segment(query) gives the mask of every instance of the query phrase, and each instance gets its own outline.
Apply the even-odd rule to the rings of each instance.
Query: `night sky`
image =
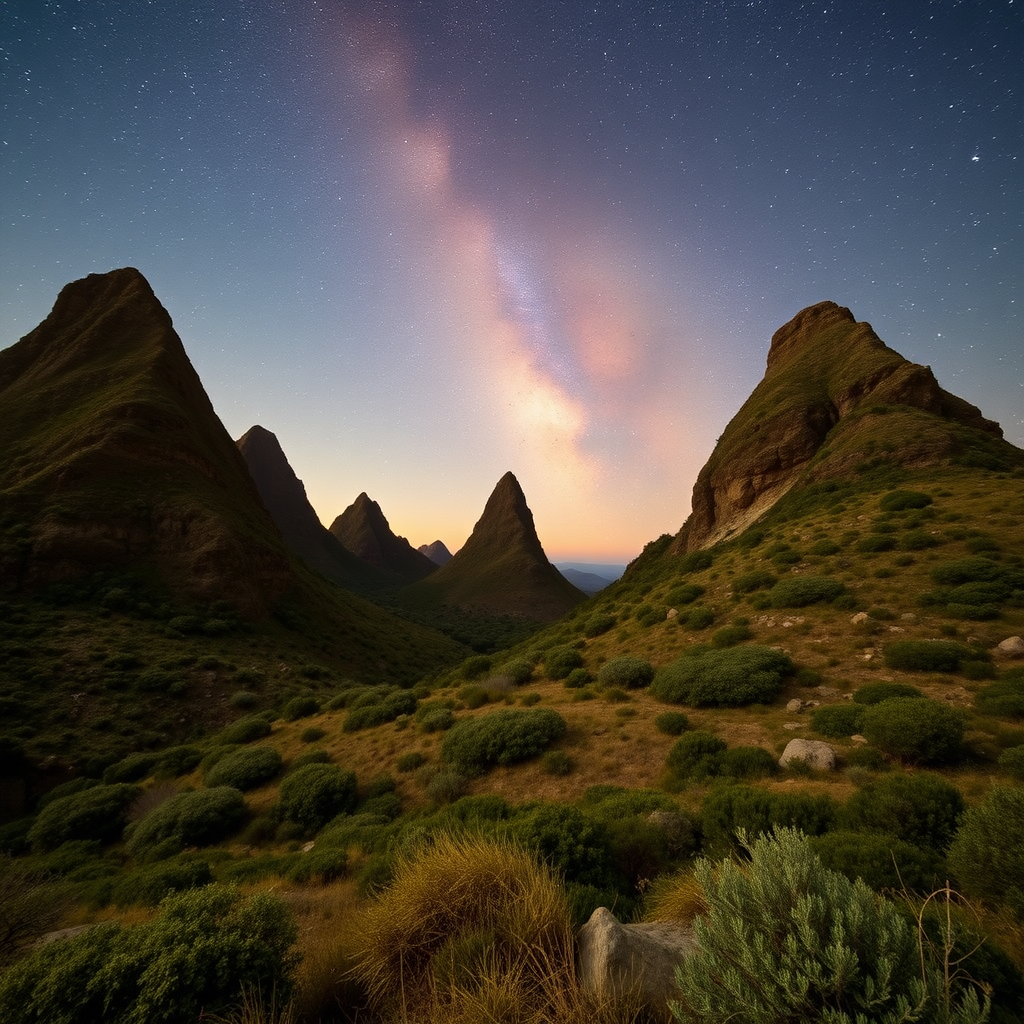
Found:
[[[219,415],[234,438],[257,422],[275,433],[326,525],[365,490],[414,546],[439,538],[459,548],[505,470],[518,475],[550,557],[623,561],[686,518],[693,481],[725,425],[763,375],[770,335],[804,306],[830,298],[871,323],[883,340],[1001,423],[1009,440],[1024,446],[1024,3],[944,0],[636,3],[442,0],[391,4],[296,0],[8,0],[0,4],[0,347],[13,343],[45,317],[65,282],[120,266],[138,266],[165,304]]]

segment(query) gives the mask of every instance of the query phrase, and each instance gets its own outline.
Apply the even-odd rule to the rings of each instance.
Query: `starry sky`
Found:
[[[258,423],[276,434],[325,525],[365,490],[414,546],[440,538],[454,551],[464,542],[498,479],[512,469],[525,490],[545,550],[554,559],[626,560],[687,517],[693,482],[723,428],[761,378],[771,334],[805,306],[828,298],[847,306],[906,358],[932,366],[940,383],[1001,423],[1009,440],[1024,446],[1024,3],[1018,0],[568,2],[253,0],[2,0],[0,17],[0,347],[15,342],[46,316],[61,286],[88,273],[134,265],[151,281],[232,438]]]

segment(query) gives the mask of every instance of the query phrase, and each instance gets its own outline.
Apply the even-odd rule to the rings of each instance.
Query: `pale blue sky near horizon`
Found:
[[[234,438],[257,422],[276,434],[325,524],[365,490],[414,546],[441,538],[453,552],[464,542],[498,479],[511,469],[522,485],[551,560],[623,563],[686,519],[693,482],[723,428],[762,376],[771,334],[805,306],[828,298],[847,306],[904,357],[932,367],[940,384],[1000,422],[1009,440],[1024,447],[1024,71],[1024,6],[1019,2],[749,2],[639,3],[335,2],[6,0],[0,13],[0,348],[14,342],[42,320],[65,282],[122,265],[138,266],[168,310],[219,415]]]

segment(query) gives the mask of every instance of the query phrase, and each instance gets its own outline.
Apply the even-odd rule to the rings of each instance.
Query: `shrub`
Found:
[[[243,710],[252,709],[259,701],[258,694],[251,691],[243,690],[233,692],[229,699],[230,706]]]
[[[542,769],[545,773],[554,776],[565,776],[571,774],[575,766],[573,760],[562,750],[549,750],[542,755],[541,762]]]
[[[907,490],[893,490],[883,496],[880,502],[880,507],[883,512],[901,511],[924,508],[932,504],[931,496],[923,492]]]
[[[856,704],[838,704],[820,707],[814,711],[811,717],[811,728],[823,735],[834,738],[848,737],[859,732],[861,719],[865,708]]]
[[[685,606],[692,603],[704,594],[705,588],[696,584],[685,584],[674,587],[666,596],[665,601],[667,605],[677,607]]]
[[[1024,782],[1024,745],[1019,745],[1008,748],[1001,753],[998,759],[998,764],[1013,777]]]
[[[556,870],[568,881],[600,888],[610,883],[610,849],[607,829],[577,807],[565,804],[542,802],[522,811],[513,818],[509,826],[509,833],[525,848],[536,852],[547,865]]]
[[[684,733],[671,748],[667,756],[666,765],[677,778],[694,781],[701,781],[721,773],[723,757],[727,745],[725,741],[708,732],[698,731]]]
[[[516,686],[525,685],[533,676],[533,663],[524,658],[517,658],[509,661],[502,665],[499,671],[499,675],[506,677]]]
[[[276,813],[284,821],[292,822],[302,828],[306,834],[314,834],[330,820],[339,814],[350,812],[356,804],[356,775],[335,765],[311,764],[292,771],[282,781]]]
[[[738,706],[754,703],[767,703],[773,700],[781,687],[783,678],[794,671],[793,664],[787,655],[774,649],[755,645],[717,650],[697,648],[657,671],[650,692],[660,700],[675,703],[685,703],[695,706]]]
[[[583,626],[583,635],[589,638],[593,638],[603,634],[613,627],[617,620],[615,615],[609,614],[594,614],[587,619]]]
[[[829,539],[822,539],[815,542],[808,550],[811,555],[822,557],[830,556],[839,552],[841,548],[838,544]]]
[[[649,685],[654,678],[654,670],[650,662],[640,658],[626,655],[613,658],[603,664],[598,672],[597,681],[604,686],[609,686],[631,688],[641,688]]]
[[[327,735],[326,729],[316,726],[310,726],[302,730],[300,737],[302,743],[311,743],[316,742]]]
[[[676,972],[680,1001],[669,1005],[676,1020],[704,1024],[743,1020],[767,1024],[782,1024],[789,1021],[893,1021],[909,1019],[909,1005],[920,1003],[932,1006],[937,1021],[943,994],[943,976],[937,966],[926,962],[923,982],[916,930],[894,904],[878,897],[867,885],[826,869],[803,836],[793,829],[779,829],[771,837],[743,838],[750,863],[700,861],[694,872],[708,909],[695,918],[696,942],[694,952],[683,958]],[[955,1015],[940,1019],[979,1024],[987,1015],[972,986],[954,982],[949,993]]]
[[[907,532],[900,538],[898,546],[901,551],[920,551],[940,545],[940,540],[928,531],[921,529],[915,529]]]
[[[890,835],[879,832],[868,832],[840,829],[810,839],[811,848],[821,859],[825,867],[843,874],[852,881],[859,878],[876,891],[890,890],[901,891],[905,888],[913,892],[930,892],[935,888],[942,863],[941,857],[937,854]]]
[[[887,534],[877,533],[873,533],[857,542],[855,546],[855,550],[861,553],[879,553],[894,550],[896,546],[896,538]]]
[[[740,745],[726,749],[721,759],[721,773],[727,777],[740,779],[764,777],[776,774],[779,768],[776,758],[761,746]]]
[[[290,770],[294,770],[305,765],[312,764],[326,764],[332,761],[330,753],[326,750],[322,748],[312,748],[296,756],[290,763]]]
[[[147,752],[131,754],[107,768],[103,774],[103,782],[108,784],[119,783],[131,783],[140,781],[148,777],[152,772],[156,764],[158,757],[157,753]]]
[[[398,690],[387,694],[376,702],[354,707],[347,715],[342,728],[346,732],[358,731],[364,728],[372,728],[395,720],[401,716],[415,713],[418,702],[414,692],[406,690]]]
[[[1011,718],[1024,718],[1024,668],[1006,672],[1002,678],[977,692],[975,700],[977,709],[985,713]]]
[[[454,768],[444,767],[436,772],[432,772],[424,788],[428,798],[435,804],[446,804],[454,802],[465,794],[468,783],[467,777]]]
[[[672,736],[679,736],[689,728],[689,721],[685,713],[674,711],[667,711],[656,716],[654,720],[655,727],[664,734]]]
[[[320,703],[316,698],[306,695],[302,695],[291,698],[282,708],[281,717],[286,721],[290,722],[320,713],[321,707]]]
[[[899,697],[924,697],[922,691],[908,684],[878,682],[859,687],[853,694],[853,701],[860,705],[871,705]]]
[[[869,706],[865,711],[861,724],[861,731],[868,740],[886,753],[910,764],[943,764],[952,762],[958,758],[965,729],[965,718],[959,710],[928,698],[897,698]]]
[[[200,763],[202,759],[202,753],[198,748],[186,745],[168,747],[159,753],[154,769],[154,774],[159,778],[177,778],[194,770]]]
[[[474,684],[461,687],[458,693],[459,700],[463,702],[467,708],[474,710],[488,703],[490,698],[487,690],[483,687],[479,685]]]
[[[112,900],[116,906],[123,907],[134,905],[155,906],[171,893],[201,887],[210,883],[214,880],[208,863],[192,859],[178,859],[141,868],[122,876],[113,888]]]
[[[437,732],[444,731],[452,727],[456,721],[452,709],[441,706],[432,708],[419,718],[420,729],[425,732]]]
[[[906,671],[945,672],[955,672],[959,670],[963,661],[977,658],[977,654],[968,646],[951,640],[908,640],[894,642],[885,646],[883,651],[885,663],[889,668]]]
[[[778,576],[766,569],[758,569],[747,572],[736,577],[732,584],[734,593],[745,594],[761,589],[771,589],[778,581]]]
[[[938,775],[928,773],[902,774],[895,773],[860,788],[847,802],[842,811],[842,820],[847,828],[885,833],[922,848],[945,852],[950,843],[966,806],[958,789]]]
[[[684,624],[689,628],[695,630],[701,630],[706,628],[714,622],[714,612],[708,607],[703,605],[699,605],[694,607],[684,616],[679,617],[680,624]]]
[[[591,680],[591,674],[586,668],[575,668],[565,678],[563,684],[567,689],[581,689],[587,685]]]
[[[344,877],[347,871],[347,849],[330,846],[321,846],[319,843],[311,849],[302,853],[296,863],[287,874],[288,879],[299,884],[304,884],[313,881],[321,885],[326,885],[339,878]]]
[[[716,631],[711,638],[712,645],[719,648],[734,646],[752,638],[753,634],[749,626],[736,624],[724,627]]]
[[[288,999],[296,958],[290,950],[297,931],[283,902],[266,892],[244,898],[233,888],[213,884],[167,898],[155,920],[126,929],[118,925],[100,925],[70,939],[48,943],[14,966],[0,981],[0,1019],[35,1024],[94,1024],[98,1021],[116,1021],[120,1024],[177,1024],[228,1009],[246,990],[262,997]]]
[[[964,892],[995,905],[1004,905],[1024,920],[1024,788],[996,786],[988,794],[982,803],[967,810],[948,852],[948,863]]]
[[[701,808],[701,821],[706,848],[720,851],[737,850],[737,832],[742,829],[752,836],[767,834],[776,826],[794,827],[808,835],[823,835],[835,825],[838,807],[832,797],[801,792],[775,792],[736,783],[711,792],[705,799]]]
[[[505,765],[533,757],[565,732],[566,722],[556,711],[544,708],[533,708],[526,710],[502,710],[481,716],[462,720],[447,732],[441,748],[442,761],[469,775],[477,775],[496,765]]]
[[[26,838],[35,850],[52,850],[66,842],[74,840],[95,840],[105,844],[120,839],[126,823],[129,808],[142,791],[138,786],[123,784],[98,785],[77,793],[53,800],[44,807],[29,830]]]
[[[552,648],[544,654],[544,660],[545,672],[550,680],[563,680],[572,670],[583,665],[583,658],[579,650],[570,646],[558,646]]]
[[[244,744],[271,735],[271,725],[269,720],[261,715],[252,715],[240,719],[224,728],[218,735],[217,741],[224,744]]]
[[[440,834],[428,848],[398,858],[390,885],[379,890],[363,916],[357,935],[353,973],[368,993],[374,1018],[403,1014],[403,1005],[416,1005],[428,1019],[453,1019],[481,1020],[484,993],[509,992],[513,983],[530,1003],[517,1007],[526,1019],[559,1019],[558,1006],[564,993],[564,979],[573,972],[574,952],[573,933],[563,888],[531,855],[508,842]]]
[[[247,809],[243,796],[238,790],[225,786],[194,792],[179,793],[161,804],[142,820],[132,824],[126,831],[126,847],[135,858],[151,860],[164,858],[179,852],[186,846],[199,846],[216,842],[231,834],[240,826],[246,815]]]
[[[816,603],[829,603],[845,593],[846,588],[842,582],[834,578],[823,576],[795,576],[781,580],[770,589],[769,596],[771,606],[778,608],[792,608],[803,607]]]
[[[204,782],[207,787],[228,786],[243,792],[257,787],[273,778],[281,771],[283,764],[281,756],[275,748],[267,746],[242,747],[229,753],[215,763],[204,775]]]
[[[459,670],[460,676],[466,680],[471,680],[479,678],[489,671],[491,667],[491,658],[485,655],[476,655],[468,658],[464,661]]]

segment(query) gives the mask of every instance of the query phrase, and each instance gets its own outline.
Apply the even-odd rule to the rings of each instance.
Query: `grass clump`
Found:
[[[853,701],[860,705],[873,705],[883,701],[901,697],[924,697],[923,693],[917,688],[908,684],[878,682],[859,687],[853,694]]]
[[[1015,719],[1024,718],[1024,668],[1018,668],[1005,673],[1003,677],[980,690],[976,695],[976,706],[979,711],[989,714]]]
[[[924,508],[932,504],[933,500],[931,496],[923,492],[908,490],[898,489],[889,492],[881,498],[879,505],[882,511],[887,512],[903,511]]]
[[[204,775],[204,783],[207,787],[228,786],[243,792],[257,787],[271,780],[281,771],[283,764],[281,756],[274,747],[264,746],[242,748],[231,752],[215,762]]]
[[[659,699],[671,703],[682,703],[697,707],[706,706],[741,706],[754,703],[770,703],[777,695],[785,677],[796,670],[788,655],[774,649],[756,645],[719,649],[704,647],[694,648],[675,661],[657,671],[650,692]]]
[[[629,689],[641,688],[649,685],[654,677],[654,669],[649,661],[633,656],[624,655],[608,660],[598,671],[597,682],[603,686],[622,687]]]
[[[861,720],[861,732],[870,742],[889,755],[910,764],[949,764],[959,759],[966,723],[963,712],[932,699],[907,697],[888,700],[867,707]]]
[[[723,756],[727,748],[726,742],[713,734],[702,730],[698,730],[683,734],[671,748],[666,759],[667,768],[679,779],[690,781],[699,782],[721,774]]]
[[[566,727],[565,719],[555,711],[545,708],[532,708],[525,710],[505,709],[481,716],[462,720],[447,732],[441,750],[441,759],[445,763],[468,775],[478,775],[497,765],[505,765],[528,759],[540,753],[552,742],[564,734]]]

